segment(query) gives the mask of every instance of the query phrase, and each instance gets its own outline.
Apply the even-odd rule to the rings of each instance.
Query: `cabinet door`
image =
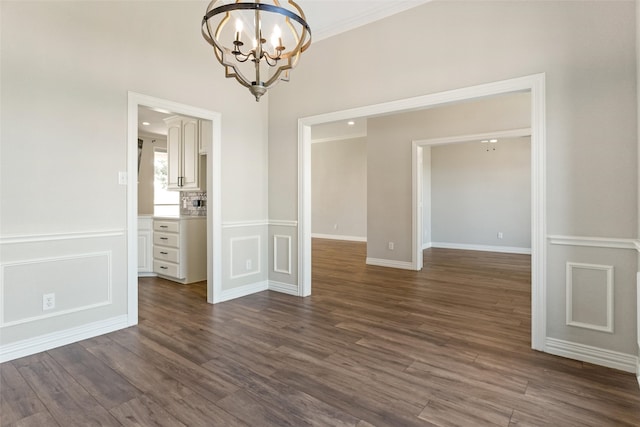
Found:
[[[199,120],[200,127],[199,150],[200,154],[203,155],[207,154],[207,145],[212,138],[212,122],[209,120]]]
[[[182,175],[182,133],[181,120],[178,119],[167,123],[168,130],[167,139],[168,174],[168,189],[173,190],[180,190],[179,179]]]
[[[151,230],[138,230],[138,273],[147,273],[152,272],[153,268],[152,263],[152,234]]]
[[[197,119],[183,118],[182,149],[183,158],[182,179],[181,190],[195,190],[199,189],[199,165],[200,161],[199,148],[199,125]]]

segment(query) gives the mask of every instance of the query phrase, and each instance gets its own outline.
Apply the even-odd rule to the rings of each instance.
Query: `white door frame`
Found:
[[[546,105],[545,74],[541,73],[528,76],[399,100],[302,118],[298,120],[298,279],[299,296],[307,296],[311,294],[311,126],[334,121],[365,117],[371,117],[411,111],[451,103],[516,92],[531,91],[531,119],[532,237],[532,332],[531,341],[533,349],[545,351],[546,327],[546,175]],[[417,252],[412,250],[412,258],[417,257]],[[413,224],[413,235],[415,236],[415,224]]]
[[[127,322],[129,326],[137,324],[138,320],[138,288],[137,261],[138,249],[137,245],[138,191],[137,178],[138,164],[138,107],[143,106],[162,109],[175,113],[213,121],[212,140],[206,141],[207,153],[206,159],[207,203],[207,302],[212,303],[218,302],[221,292],[221,197],[221,114],[216,112],[145,95],[129,91],[128,96],[128,117],[127,204],[128,302],[128,317]]]
[[[412,218],[414,234],[412,242],[412,265],[414,270],[418,271],[422,269],[422,263],[424,244],[423,240],[424,216],[424,204],[422,187],[423,183],[422,164],[422,148],[443,145],[477,141],[495,138],[500,139],[526,137],[531,137],[531,128],[523,128],[521,129],[506,130],[477,134],[472,134],[412,141],[412,175],[413,179],[412,188]],[[532,199],[532,207],[535,206]]]

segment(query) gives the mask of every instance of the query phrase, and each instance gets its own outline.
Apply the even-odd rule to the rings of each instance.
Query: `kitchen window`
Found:
[[[180,193],[177,191],[171,191],[167,190],[168,184],[168,157],[166,149],[160,149],[156,148],[154,151],[154,216],[179,216],[180,210],[179,206],[180,200]]]

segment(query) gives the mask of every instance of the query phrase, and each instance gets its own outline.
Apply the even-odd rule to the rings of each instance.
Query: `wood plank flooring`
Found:
[[[314,239],[313,246],[313,296],[304,299],[268,291],[213,306],[206,304],[204,284],[180,285],[160,279],[140,279],[140,324],[133,327],[0,365],[0,425],[5,426],[310,426],[613,426],[640,426],[640,393],[634,375],[532,351],[530,347],[530,260],[529,256],[435,249],[424,251],[424,271],[412,272],[365,265],[365,244]]]

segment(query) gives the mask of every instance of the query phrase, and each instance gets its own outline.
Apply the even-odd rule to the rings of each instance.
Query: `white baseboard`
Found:
[[[364,237],[356,236],[340,235],[336,235],[316,233],[312,233],[311,237],[314,238],[328,239],[335,240],[351,241],[360,242],[366,242],[368,238]]]
[[[496,252],[503,253],[526,254],[531,254],[531,248],[520,247],[498,246],[483,245],[467,244],[451,243],[437,242],[431,242],[429,247],[438,248],[451,249],[472,250],[477,251]]]
[[[410,262],[382,259],[372,258],[366,257],[366,265],[370,265],[395,268],[409,270],[415,270],[414,265]]]
[[[432,243],[430,242],[426,243],[423,243],[422,249],[425,250],[423,249],[428,249],[432,247]]]
[[[269,290],[291,295],[298,296],[299,294],[298,286],[294,284],[290,284],[271,280],[269,282]]]
[[[222,302],[227,301],[245,296],[266,290],[269,288],[269,281],[262,281],[226,290],[222,290],[220,298],[217,302]]]
[[[546,346],[545,351],[552,354],[598,365],[616,369],[632,373],[636,373],[638,362],[638,357],[634,355],[609,350],[577,343],[551,338],[546,338]]]
[[[51,333],[28,339],[5,345],[0,347],[0,363],[27,356],[101,335],[129,327],[127,314],[112,318],[95,322],[61,331]]]
[[[139,272],[138,275],[138,277],[157,277],[158,275],[158,274],[151,272]]]

